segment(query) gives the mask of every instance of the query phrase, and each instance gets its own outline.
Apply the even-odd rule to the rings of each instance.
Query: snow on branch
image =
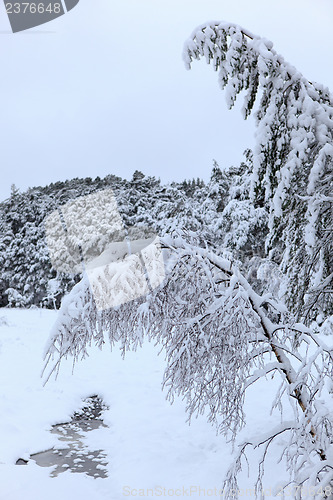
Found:
[[[257,134],[256,163],[254,178],[256,182],[263,176],[263,167],[274,168],[272,159],[276,161],[275,170],[280,171],[278,182],[273,181],[274,170],[265,181],[266,198],[274,197],[274,211],[276,216],[281,215],[282,205],[294,170],[307,161],[311,148],[315,149],[315,161],[308,175],[308,193],[313,192],[327,157],[331,156],[333,121],[333,98],[327,89],[318,84],[311,83],[281,57],[273,48],[272,42],[251,33],[236,24],[212,22],[198,27],[186,42],[184,47],[183,56],[186,67],[190,69],[193,59],[205,58],[219,73],[219,85],[225,90],[228,107],[232,107],[238,94],[246,90],[243,109],[244,117],[248,117],[261,90],[261,101],[256,116],[259,129]]]
[[[333,212],[331,196],[333,176],[333,96],[326,87],[309,81],[274,50],[272,42],[254,35],[238,25],[222,22],[212,22],[198,27],[184,45],[183,58],[186,66],[189,70],[193,61],[203,58],[218,72],[219,85],[225,92],[228,107],[232,108],[239,93],[244,95],[243,116],[247,119],[257,102],[255,114],[257,129],[253,160],[252,197],[255,204],[267,207],[269,214],[269,232],[266,243],[267,249],[271,250],[282,244],[283,250],[282,270],[289,275],[291,286],[289,305],[301,313],[307,300],[305,282],[317,287],[332,271]],[[332,297],[321,292],[305,311],[309,312],[332,309]]]
[[[293,481],[298,485],[300,475],[311,485],[325,482],[331,472],[332,458],[328,453],[332,439],[332,417],[321,398],[327,394],[333,373],[332,357],[333,349],[326,346],[303,325],[297,323],[284,307],[272,298],[259,296],[231,262],[200,246],[176,236],[161,240],[167,272],[165,280],[160,287],[145,297],[106,311],[97,311],[87,280],[83,279],[64,300],[46,349],[46,366],[51,365],[51,370],[47,377],[57,370],[62,359],[70,355],[76,360],[87,355],[87,347],[93,342],[102,347],[105,341],[104,336],[108,335],[112,347],[117,343],[125,355],[126,351],[140,346],[146,336],[161,346],[166,358],[166,366],[163,383],[170,401],[179,396],[186,400],[188,415],[205,414],[220,432],[234,439],[245,423],[243,407],[246,390],[252,384],[272,371],[280,373],[283,387],[274,400],[274,407],[281,407],[284,394],[295,412],[295,421],[284,430],[290,434],[290,443],[285,449],[285,458]],[[243,448],[227,478],[229,486],[237,483],[236,475],[248,444]],[[273,430],[264,442],[263,461],[276,434]],[[263,466],[260,461],[258,472],[259,485],[263,472]],[[291,453],[289,446],[297,442],[297,449]],[[319,472],[313,477],[314,463]],[[252,446],[261,447],[261,442],[255,442]],[[304,455],[310,465],[304,466]]]

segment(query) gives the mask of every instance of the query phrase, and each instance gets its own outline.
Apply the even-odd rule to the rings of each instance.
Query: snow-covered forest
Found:
[[[137,170],[130,181],[116,177],[75,179],[21,192],[13,185],[10,198],[0,204],[0,306],[5,308],[2,327],[7,334],[18,308],[41,308],[56,321],[44,346],[43,401],[51,400],[53,391],[65,391],[66,379],[63,374],[72,362],[89,388],[80,398],[102,392],[110,407],[106,412],[108,425],[113,426],[113,401],[118,415],[116,435],[121,442],[121,404],[118,395],[107,388],[105,381],[86,382],[81,363],[89,363],[89,355],[107,366],[104,343],[111,346],[110,361],[118,350],[123,356],[124,369],[127,361],[147,356],[153,365],[152,345],[160,352],[160,365],[156,369],[170,408],[158,407],[173,419],[172,408],[193,424],[200,436],[187,438],[204,452],[191,466],[214,470],[201,481],[217,483],[220,499],[246,498],[246,487],[252,497],[333,498],[333,209],[333,96],[325,86],[311,82],[275,52],[272,43],[234,24],[214,22],[197,27],[185,44],[183,58],[188,70],[196,60],[204,59],[215,71],[229,108],[240,98],[244,119],[255,114],[256,146],[245,151],[240,165],[220,165],[212,159],[210,180],[193,179],[166,184]],[[147,226],[158,235],[165,268],[165,279],[140,297],[104,311],[98,307],[86,272],[70,274],[52,267],[45,230],[47,217],[68,204],[107,189],[112,190],[124,228],[137,242],[145,237]],[[85,246],[94,230],[96,215],[85,221],[78,246]],[[113,240],[96,230],[94,244],[100,253],[107,251]],[[124,407],[124,412],[144,411],[131,392],[133,404]],[[97,217],[101,225],[106,218],[105,206],[98,206]],[[20,447],[0,460],[17,461]],[[74,412],[71,402],[58,415]],[[129,267],[124,281],[136,281]],[[27,444],[24,459],[36,452]],[[151,427],[138,424],[146,438]],[[183,478],[190,482],[190,472],[184,469]],[[178,458],[165,467],[172,471]],[[75,381],[69,390],[77,395]],[[156,442],[163,447],[164,440],[156,436]],[[197,443],[206,433],[208,442]],[[197,489],[191,498],[201,498]],[[153,488],[160,482],[152,478]],[[223,473],[217,474],[219,462]],[[142,496],[150,496],[144,488]]]
[[[0,283],[1,297],[1,306],[20,307],[28,307],[32,305],[50,308],[58,307],[62,296],[69,291],[78,278],[73,278],[64,273],[57,273],[51,266],[45,235],[44,221],[47,216],[60,206],[80,197],[86,196],[100,190],[111,188],[116,198],[119,212],[127,227],[142,225],[152,227],[161,236],[177,231],[193,231],[215,248],[227,249],[249,269],[262,263],[257,257],[264,257],[264,244],[268,220],[266,211],[262,208],[255,208],[250,201],[250,175],[252,167],[251,152],[247,151],[242,165],[220,167],[213,161],[208,167],[211,171],[211,180],[206,184],[200,179],[185,180],[181,183],[162,184],[159,180],[152,177],[146,177],[139,171],[135,172],[132,179],[128,181],[111,175],[103,179],[76,179],[43,187],[32,188],[21,194],[13,185],[11,197],[0,204],[1,222],[1,265],[3,270]]]

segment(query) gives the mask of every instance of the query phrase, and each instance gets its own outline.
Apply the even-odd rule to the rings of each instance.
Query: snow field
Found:
[[[51,378],[45,388],[40,377],[43,365],[42,354],[51,327],[56,317],[56,312],[44,310],[1,309],[0,327],[0,500],[42,500],[46,499],[115,500],[138,497],[149,498],[218,498],[224,475],[231,460],[231,445],[221,436],[216,436],[215,430],[202,416],[192,420],[190,427],[186,422],[185,403],[177,399],[171,406],[160,388],[164,366],[163,355],[157,356],[158,349],[147,342],[141,350],[128,353],[124,361],[117,350],[111,353],[107,345],[102,351],[92,347],[88,358],[77,363],[72,375],[72,359],[63,362],[58,379]],[[108,459],[108,479],[97,479],[68,471],[54,478],[48,477],[52,469],[39,467],[31,460],[27,466],[15,466],[17,458],[28,459],[30,454],[49,449],[58,444],[57,436],[49,432],[52,425],[70,420],[71,415],[82,405],[82,398],[99,394],[110,408],[102,415],[108,428],[99,428],[88,433],[84,441],[92,450],[105,449]],[[263,432],[272,425],[273,420],[279,421],[278,417],[270,417],[268,412],[273,392],[271,380],[252,390],[247,404],[248,428],[241,432],[241,438]],[[244,498],[254,498],[252,491],[253,475],[249,478],[244,473],[240,486],[244,488]],[[267,473],[268,489],[279,479],[275,465]]]

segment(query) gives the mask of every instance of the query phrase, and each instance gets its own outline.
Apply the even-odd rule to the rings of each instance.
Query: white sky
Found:
[[[82,0],[70,13],[52,22],[26,32],[11,34],[3,3],[0,4],[1,112],[1,175],[0,200],[8,198],[12,182],[20,189],[74,177],[101,177],[110,173],[129,178],[137,168],[146,174],[159,176],[164,181],[196,177],[209,179],[213,157],[222,165],[240,162],[244,148],[253,144],[253,125],[242,120],[239,110],[227,111],[223,94],[218,87],[216,74],[203,61],[195,63],[191,72],[185,70],[181,57],[183,43],[197,25],[213,19],[236,22],[253,32],[272,40],[276,50],[311,80],[322,82],[333,90],[332,39],[333,0],[229,0]]]

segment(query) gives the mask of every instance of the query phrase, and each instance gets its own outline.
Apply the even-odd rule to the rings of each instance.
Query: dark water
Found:
[[[68,470],[75,473],[83,473],[96,478],[107,478],[107,465],[106,454],[101,450],[91,450],[84,444],[82,440],[89,431],[102,427],[106,427],[101,418],[102,412],[107,408],[98,396],[93,396],[84,400],[84,408],[74,414],[70,422],[53,426],[51,432],[57,435],[60,441],[64,443],[64,447],[55,448],[31,455],[31,459],[35,461],[39,466],[45,467],[56,466],[50,477],[55,477]],[[26,462],[21,459],[17,461],[17,465],[22,465]]]

